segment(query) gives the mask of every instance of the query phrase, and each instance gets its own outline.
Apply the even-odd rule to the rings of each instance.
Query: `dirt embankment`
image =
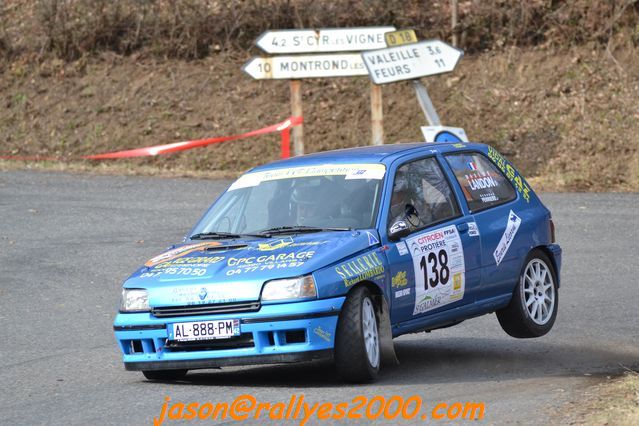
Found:
[[[53,59],[40,62],[16,61],[6,66],[0,77],[0,154],[74,156],[204,137],[235,134],[274,123],[290,115],[288,83],[284,81],[254,81],[240,71],[241,64],[251,56],[247,53],[235,58],[225,53],[194,61],[164,60],[135,55],[127,57],[107,53],[71,62]],[[549,190],[639,190],[639,103],[639,60],[633,48],[613,53],[584,47],[557,51],[512,48],[464,57],[455,73],[424,79],[444,124],[464,127],[473,140],[488,141],[504,152],[537,186]],[[369,81],[365,78],[305,80],[302,87],[307,152],[369,144],[370,137]],[[152,170],[237,172],[278,157],[278,136],[270,135],[159,158],[129,161],[124,168]],[[411,85],[406,82],[383,87],[386,143],[421,140],[419,126],[425,124]]]
[[[629,370],[620,377],[614,377],[609,376],[603,381],[586,389],[578,399],[571,402],[561,410],[561,414],[557,416],[556,420],[559,424],[582,425],[639,425],[639,373]]]
[[[450,28],[451,2],[434,2],[425,9],[419,0],[326,1],[322,0],[266,0],[221,2],[208,0],[169,1],[99,0],[17,0],[0,4],[0,154],[72,156],[210,136],[235,134],[273,123],[289,115],[288,83],[279,81],[255,82],[240,72],[240,65],[259,51],[251,45],[258,35],[269,28],[310,28],[385,25],[415,29],[419,37],[449,39],[455,32],[467,54],[454,74],[425,79],[444,123],[464,127],[472,139],[491,142],[512,159],[538,188],[560,190],[639,190],[639,108],[636,101],[639,90],[639,0],[549,2],[541,0],[521,2],[459,0],[459,26]],[[309,80],[303,83],[306,145],[308,152],[369,144],[369,83],[367,78]],[[124,172],[199,174],[233,174],[278,156],[276,134],[160,158],[121,162],[116,167],[77,162],[63,167]],[[419,126],[425,123],[409,82],[384,87],[385,130],[387,143],[420,140]],[[16,167],[4,161],[0,167]]]

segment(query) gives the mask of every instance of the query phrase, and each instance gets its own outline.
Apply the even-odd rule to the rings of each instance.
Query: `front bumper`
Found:
[[[259,311],[250,313],[186,316],[166,318],[155,318],[149,313],[118,313],[114,323],[115,336],[123,355],[123,361],[127,370],[198,369],[237,365],[246,365],[296,362],[331,357],[338,317],[345,297],[319,300],[269,305],[263,305]],[[233,339],[222,339],[212,342],[209,347],[177,347],[169,341],[167,328],[171,323],[239,318],[241,336]],[[208,346],[200,341],[199,346]]]

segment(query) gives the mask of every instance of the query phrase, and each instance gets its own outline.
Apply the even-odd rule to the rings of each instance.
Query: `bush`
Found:
[[[343,0],[339,1],[319,0],[102,0],[29,0],[11,5],[15,19],[2,18],[0,25],[0,52],[11,52],[12,42],[24,44],[19,51],[53,55],[69,61],[90,53],[109,50],[123,55],[142,50],[158,56],[190,59],[204,57],[223,50],[249,50],[259,34],[268,29],[370,26],[375,25],[394,25],[399,28],[414,28],[420,37],[450,39],[452,32],[450,22],[450,2],[446,0],[427,3],[420,0]],[[469,52],[497,48],[510,45],[523,46],[549,45],[562,46],[594,42],[601,45],[607,43],[612,33],[621,28],[628,28],[637,33],[639,26],[639,0],[592,1],[588,0],[467,0],[459,2],[459,32],[462,47]],[[7,34],[24,33],[24,19],[33,21],[25,28],[32,28],[35,36],[23,41],[17,34],[14,41]],[[4,26],[14,26],[13,31],[5,31]]]

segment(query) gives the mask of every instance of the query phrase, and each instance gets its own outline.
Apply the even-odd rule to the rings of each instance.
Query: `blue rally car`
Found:
[[[239,365],[286,363],[325,358],[334,359],[338,373],[349,382],[365,382],[375,379],[382,364],[397,363],[392,339],[401,335],[451,326],[476,316],[496,312],[500,325],[509,335],[520,338],[541,337],[551,329],[557,314],[561,249],[555,242],[552,216],[514,166],[490,146],[468,143],[418,143],[366,147],[313,154],[257,167],[241,176],[221,195],[182,242],[150,260],[126,280],[114,328],[126,370],[139,370],[149,379],[161,380],[180,379],[190,370]]]

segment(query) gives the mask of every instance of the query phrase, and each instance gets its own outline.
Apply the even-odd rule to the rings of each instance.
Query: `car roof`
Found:
[[[416,153],[423,150],[425,154],[433,153],[434,150],[440,153],[444,153],[459,149],[460,142],[453,142],[447,143],[441,142],[433,143],[418,142],[414,143],[402,143],[373,146],[368,146],[342,149],[320,152],[273,162],[253,168],[250,172],[282,168],[306,166],[324,164],[340,164],[351,163],[358,164],[381,163],[388,166],[396,159],[404,155]],[[463,143],[465,149],[477,149],[483,147],[483,144],[475,143]]]

